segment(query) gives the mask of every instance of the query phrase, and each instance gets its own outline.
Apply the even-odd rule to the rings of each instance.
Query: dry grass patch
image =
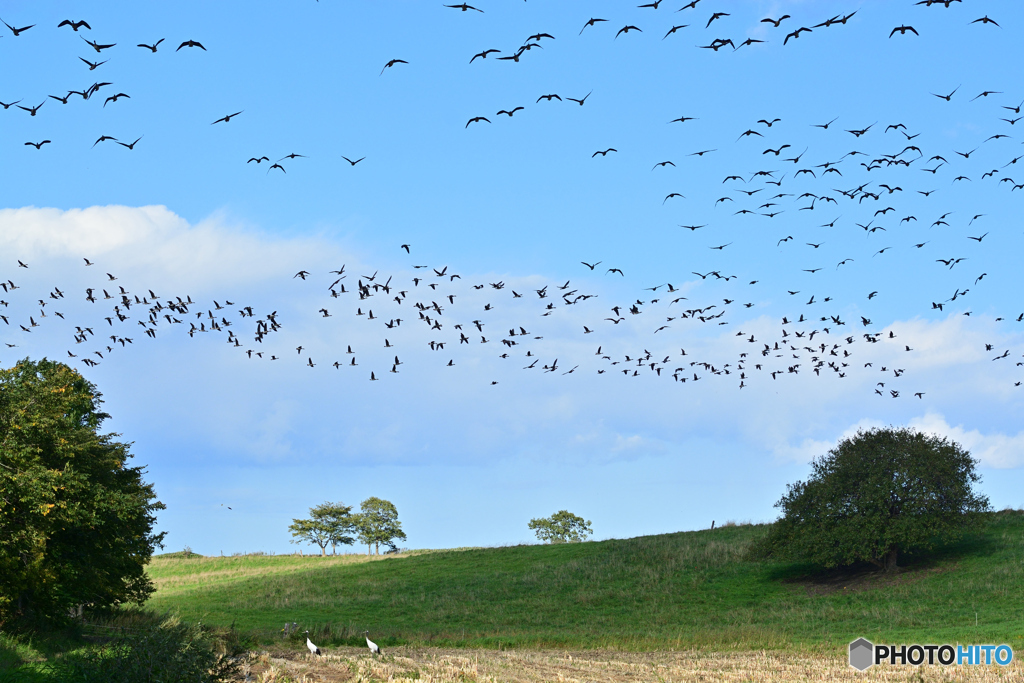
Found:
[[[598,683],[720,681],[730,682],[847,681],[868,681],[942,683],[1001,683],[1024,680],[1024,668],[1016,661],[1009,667],[880,666],[863,673],[850,669],[844,658],[767,652],[720,653],[700,651],[641,653],[607,652],[458,650],[434,648],[395,647],[378,658],[358,648],[339,648],[326,651],[324,656],[314,657],[304,653],[282,652],[253,655],[242,675],[258,683],[331,683],[345,681],[422,681],[426,683],[550,683]]]
[[[188,559],[174,558],[154,558],[147,569],[157,589],[172,592],[173,588],[199,584],[224,583],[246,578],[297,573],[307,571],[311,568],[326,568],[403,558],[409,555],[374,556],[353,554],[332,556],[293,556],[245,555],[225,557],[204,557],[196,556]]]
[[[376,657],[359,648],[333,648],[320,657],[290,652],[254,654],[241,675],[260,683],[331,683],[345,681],[422,681],[426,683],[550,683],[597,683],[719,681],[731,682],[846,681],[868,681],[942,683],[1002,683],[1024,679],[1024,669],[1016,661],[1009,667],[880,666],[863,673],[850,669],[844,658],[769,652],[720,653],[700,651],[641,653],[605,652],[459,650],[435,648],[396,647],[388,650],[383,657]]]

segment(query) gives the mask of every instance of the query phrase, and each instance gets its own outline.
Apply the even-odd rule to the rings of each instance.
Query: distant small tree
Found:
[[[361,503],[361,513],[355,516],[356,522],[356,528],[360,540],[368,546],[368,555],[375,551],[378,555],[380,545],[393,548],[395,539],[406,540],[406,536],[401,528],[396,507],[389,501],[374,497],[370,497]]]
[[[898,553],[931,547],[958,539],[964,532],[979,525],[989,507],[988,499],[973,492],[971,485],[981,480],[975,469],[977,462],[963,447],[944,438],[904,428],[890,428],[860,431],[814,461],[810,479],[789,485],[787,493],[776,503],[784,515],[775,522],[758,550],[763,555],[807,560],[829,568],[866,560],[889,572],[896,568]]]
[[[528,528],[535,531],[538,540],[553,544],[585,541],[592,533],[591,522],[565,510],[561,510],[550,517],[533,519],[528,523]]]
[[[291,542],[296,544],[306,542],[316,545],[321,548],[321,555],[325,557],[328,544],[332,547],[332,554],[336,554],[336,545],[352,545],[356,541],[352,535],[356,530],[357,518],[351,514],[352,508],[341,503],[326,502],[310,509],[310,519],[294,519],[289,528],[294,538]]]

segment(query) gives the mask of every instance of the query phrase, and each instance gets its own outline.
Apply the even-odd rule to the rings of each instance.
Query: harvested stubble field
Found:
[[[782,652],[741,652],[717,653],[700,651],[637,653],[598,651],[532,651],[460,650],[437,648],[395,647],[376,657],[359,648],[345,647],[327,650],[321,658],[286,650],[252,656],[241,677],[259,683],[328,683],[354,681],[421,681],[425,683],[624,683],[712,681],[733,682],[849,681],[853,682],[1002,683],[1024,680],[1024,668],[1016,661],[1009,667],[880,666],[863,673],[848,667],[845,658]]]

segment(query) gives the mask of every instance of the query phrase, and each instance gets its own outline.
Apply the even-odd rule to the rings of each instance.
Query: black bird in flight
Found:
[[[524,107],[519,106],[512,109],[511,111],[507,110],[502,110],[498,111],[496,115],[500,115],[503,114],[507,115],[511,118],[515,112],[520,110],[524,110]]]
[[[91,30],[91,26],[87,22],[83,20],[77,21],[68,20],[66,19],[58,24],[58,28],[62,27],[66,25],[71,27],[73,31],[77,32],[79,28],[84,27]]]
[[[586,100],[591,95],[593,91],[590,91],[583,99],[579,99],[568,97],[565,99],[578,103],[582,107]]]
[[[812,32],[812,29],[806,27],[802,27],[787,35],[784,41],[784,45],[786,45],[790,38],[796,39],[799,38],[802,32]]]
[[[952,96],[959,90],[960,84],[948,95],[942,95],[931,93],[934,96],[938,98],[943,99],[948,102],[951,101]]]
[[[36,116],[36,112],[45,104],[45,101],[35,107],[25,107],[18,104],[18,108],[29,112],[31,116]]]
[[[592,153],[592,158],[596,157],[598,155],[605,156],[607,153],[612,152],[617,152],[617,149],[613,148],[609,148],[603,151],[596,151],[593,155]]]
[[[4,21],[0,20],[12,31],[14,36],[17,37],[23,32],[26,31],[35,26],[35,24],[27,26],[20,28],[16,28],[8,24]]]
[[[1002,94],[1002,91],[984,91],[970,101],[972,102],[982,97],[986,97],[992,94]]]
[[[79,57],[79,59],[89,66],[90,71],[94,70],[103,64],[107,63],[108,59],[100,62],[92,62],[83,58]]]
[[[38,143],[30,142],[23,143],[27,146],[34,146],[37,150],[42,148],[41,147],[46,144],[51,143],[51,141],[47,139]]]
[[[792,17],[787,14],[781,17],[777,20],[770,18],[761,19],[761,23],[772,23],[775,28],[778,28],[782,21],[786,19]]]
[[[595,267],[601,263],[603,262],[599,261],[593,264],[590,264],[586,262],[581,262],[582,264],[586,266],[592,271],[593,271]]]
[[[246,163],[250,163],[254,161],[258,164],[262,163],[262,161],[270,161],[269,157],[264,156],[260,156],[262,157],[253,157],[249,159]]]
[[[643,31],[636,26],[630,25],[625,26],[616,33],[615,40],[621,33],[627,33],[632,30],[638,31],[639,33]]]
[[[244,112],[244,110],[227,115],[211,123],[211,125],[215,125],[216,123],[223,122],[229,122],[231,118],[235,117]]]
[[[1001,27],[997,22],[991,19],[986,15],[969,23],[979,23],[988,24],[990,23],[998,27]]]
[[[594,26],[598,22],[606,22],[606,19],[596,18],[591,18],[583,27],[578,35],[581,35],[584,29],[590,26]]]
[[[459,5],[445,5],[445,7],[457,9],[462,10],[460,11],[465,12],[468,10],[473,10],[482,13],[484,11],[470,5],[463,3]]]
[[[730,14],[723,12],[715,12],[709,19],[705,28],[708,28],[712,22],[718,19],[723,17],[730,16]]]
[[[907,31],[911,31],[914,35],[919,36],[919,33],[912,26],[906,25],[902,25],[894,28],[891,32],[889,37],[891,38],[894,34],[898,32],[902,35],[905,35]]]
[[[103,107],[105,107],[107,103],[112,102],[116,102],[120,98],[124,97],[130,99],[130,96],[124,93],[118,93],[107,98],[104,102]]]
[[[196,47],[200,48],[204,51],[207,51],[205,47],[200,43],[191,39],[190,39],[180,44],[176,51],[180,51],[182,48],[187,47],[191,48]]]
[[[98,53],[102,52],[102,50],[111,48],[117,44],[100,44],[95,41],[91,41],[87,39],[82,36],[82,39],[86,42]]]
[[[164,41],[163,37],[157,41],[152,45],[144,44],[138,44],[137,47],[145,48],[151,50],[151,52],[156,53],[158,45]]]
[[[663,38],[664,41],[668,36],[675,33],[679,30],[687,27],[690,25],[675,25],[677,26],[672,26]]]
[[[468,128],[469,125],[475,122],[483,121],[488,123],[492,123],[486,117],[480,116],[470,118],[465,127]]]
[[[2,106],[6,110],[22,101],[23,100],[19,100],[11,103],[6,103],[0,102],[0,106]]]
[[[361,158],[354,161],[342,155],[342,158],[346,160],[352,166],[354,166],[366,158],[365,156]]]
[[[408,64],[408,62],[404,60],[398,59],[390,59],[385,65],[380,73],[382,75],[385,70],[397,64]]]
[[[500,53],[500,50],[494,49],[488,49],[474,55],[470,62],[471,63],[477,58],[482,58],[486,59],[487,55],[491,53]]]
[[[130,144],[117,141],[117,144],[121,145],[129,149],[129,150],[133,150],[135,145],[140,141],[142,136],[140,136],[140,137]]]

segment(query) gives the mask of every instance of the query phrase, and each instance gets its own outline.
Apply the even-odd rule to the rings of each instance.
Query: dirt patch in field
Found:
[[[344,681],[422,681],[426,683],[605,683],[717,681],[733,682],[834,681],[869,681],[937,683],[988,683],[1024,680],[1024,669],[1016,661],[1009,667],[876,666],[863,674],[849,667],[845,658],[770,652],[719,653],[694,651],[642,653],[605,652],[459,650],[438,648],[398,647],[387,650],[383,656],[374,656],[359,648],[331,648],[319,657],[292,651],[268,652],[252,655],[240,679],[254,683],[332,683]]]

